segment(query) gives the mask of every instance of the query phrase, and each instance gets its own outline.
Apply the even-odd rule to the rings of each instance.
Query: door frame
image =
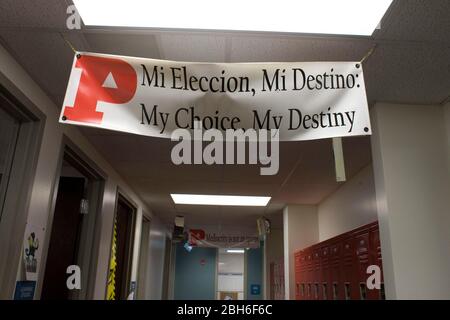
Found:
[[[151,225],[152,221],[146,214],[142,214],[141,227],[139,251],[137,271],[137,277],[136,281],[137,283],[135,295],[135,299],[142,300],[146,299],[148,293],[146,286],[148,278],[149,256],[148,252],[149,250]],[[144,229],[144,224],[146,226]],[[148,225],[148,230],[146,229]]]
[[[4,258],[0,260],[0,299],[12,299],[18,272],[22,258],[22,247],[35,175],[45,126],[46,117],[26,95],[12,82],[0,72],[0,98],[8,107],[7,112],[17,119],[20,123],[10,174],[13,178],[9,180],[3,207],[2,217],[0,223],[0,255]]]
[[[69,138],[63,134],[60,151],[58,158],[57,174],[53,183],[51,205],[46,228],[47,231],[42,251],[42,259],[40,271],[38,277],[35,299],[40,299],[41,295],[47,261],[48,252],[51,239],[51,233],[54,217],[60,177],[64,159],[68,160],[70,164],[85,175],[91,183],[94,189],[89,192],[89,211],[87,215],[88,219],[84,219],[81,230],[81,235],[78,241],[77,262],[81,269],[81,290],[74,291],[69,294],[71,299],[92,299],[94,295],[95,279],[97,265],[100,240],[101,224],[101,215],[105,182],[108,179],[106,173],[102,170]]]
[[[136,236],[136,230],[138,210],[139,206],[132,200],[122,188],[118,186],[116,190],[116,195],[114,208],[113,221],[111,227],[111,235],[109,245],[109,251],[107,269],[107,275],[106,279],[105,286],[104,296],[107,301],[108,297],[108,282],[110,274],[110,264],[112,256],[112,245],[114,237],[114,228],[116,219],[118,202],[121,200],[123,201],[133,209],[131,225],[130,242],[127,249],[128,252],[127,257],[127,262],[126,267],[127,273],[125,289],[128,293],[131,286],[131,282],[133,275],[133,260],[135,248]],[[114,300],[120,300],[119,298]],[[136,291],[135,296],[136,298]]]
[[[244,251],[242,259],[243,259],[242,279],[243,283],[242,300],[240,301],[243,301],[247,299],[246,295],[247,289],[246,291],[247,270],[247,249],[245,248],[234,248],[237,249],[243,249]],[[215,300],[220,300],[219,288],[218,284],[219,270],[219,265],[220,261],[219,259],[220,253],[220,249],[222,248],[216,248],[216,263],[215,294]],[[224,248],[227,249],[234,249],[232,248]],[[239,296],[239,291],[238,293],[238,298]],[[237,291],[232,291],[235,292]]]
[[[163,266],[162,292],[161,297],[162,300],[170,300],[170,294],[171,280],[170,282],[171,276],[172,263],[173,259],[172,257],[173,255],[172,253],[173,249],[172,240],[168,233],[165,236],[164,263]]]

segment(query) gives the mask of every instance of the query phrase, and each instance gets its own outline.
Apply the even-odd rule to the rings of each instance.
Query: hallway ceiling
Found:
[[[319,36],[289,34],[234,32],[176,31],[112,28],[88,28],[72,31],[66,28],[66,10],[71,1],[57,0],[1,0],[0,5],[0,41],[56,104],[60,108],[65,92],[73,55],[60,33],[72,43],[77,50],[161,59],[206,62],[331,61],[359,61],[376,42],[377,48],[365,64],[364,68],[369,104],[379,101],[414,104],[440,104],[447,100],[450,90],[450,0],[395,0],[373,37]],[[171,222],[175,214],[185,214],[187,223],[255,224],[255,218],[263,215],[276,217],[286,203],[317,204],[339,187],[335,180],[331,140],[282,143],[280,171],[277,176],[260,176],[258,166],[173,166],[170,161],[171,142],[163,139],[135,136],[83,127],[83,132],[157,215]],[[273,199],[267,208],[257,208],[194,206],[175,206],[169,196],[169,192],[184,193],[209,193],[255,195],[271,195]],[[371,161],[369,138],[357,137],[344,139],[347,175],[351,177]]]

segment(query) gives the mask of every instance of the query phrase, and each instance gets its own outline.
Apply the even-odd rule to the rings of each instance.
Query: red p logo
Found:
[[[205,239],[205,231],[201,229],[191,229],[189,233],[190,233],[190,241],[189,241],[191,245],[197,245],[197,241],[200,241]]]
[[[93,56],[81,56],[76,63],[76,67],[82,69],[82,72],[75,100],[74,107],[69,107],[65,106],[64,116],[69,120],[93,123],[101,123],[104,114],[95,110],[99,101],[110,103],[121,104],[128,102],[134,96],[137,86],[137,76],[135,71],[131,65],[124,61],[119,59]],[[116,87],[104,87],[105,80],[111,76]]]

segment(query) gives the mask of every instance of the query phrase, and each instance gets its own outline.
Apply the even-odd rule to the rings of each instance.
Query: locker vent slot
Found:
[[[360,299],[362,300],[366,300],[366,287],[365,283],[360,283]]]
[[[322,291],[323,295],[323,299],[325,300],[328,300],[327,293],[327,284],[325,283],[324,282]]]
[[[350,283],[346,283],[344,284],[345,294],[345,298],[346,300],[350,300],[351,299],[350,290]]]
[[[336,300],[338,299],[338,285],[337,283],[333,283],[333,299]]]
[[[379,289],[380,294],[380,298],[381,300],[385,300],[386,299],[385,294],[385,290],[384,283],[381,283],[380,290]]]

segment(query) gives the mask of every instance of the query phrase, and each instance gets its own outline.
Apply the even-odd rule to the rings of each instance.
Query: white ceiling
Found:
[[[33,0],[1,0],[0,5],[0,41],[48,94],[59,108],[63,100],[73,55],[60,33],[78,50],[173,60],[208,62],[303,61],[359,61],[376,42],[377,48],[364,65],[365,79],[369,102],[382,101],[417,104],[440,104],[449,97],[450,88],[450,0],[396,0],[372,37],[337,37],[285,34],[193,31],[189,32],[134,29],[98,28],[83,28],[79,31],[66,30],[66,8],[70,1],[56,0],[37,1]],[[115,133],[93,129],[83,129],[84,133],[117,170],[152,208],[156,214],[170,222],[175,214],[185,214],[187,223],[255,224],[255,218],[263,214],[275,217],[286,203],[318,203],[339,187],[335,180],[330,140],[289,143],[282,143],[280,173],[275,176],[259,176],[258,167],[240,166],[173,166],[169,158],[170,142],[166,140]],[[213,193],[259,195],[272,195],[273,199],[267,208],[250,208],[195,206],[175,206],[169,197],[169,192],[190,193]],[[347,175],[352,176],[371,161],[369,138],[344,138]]]

